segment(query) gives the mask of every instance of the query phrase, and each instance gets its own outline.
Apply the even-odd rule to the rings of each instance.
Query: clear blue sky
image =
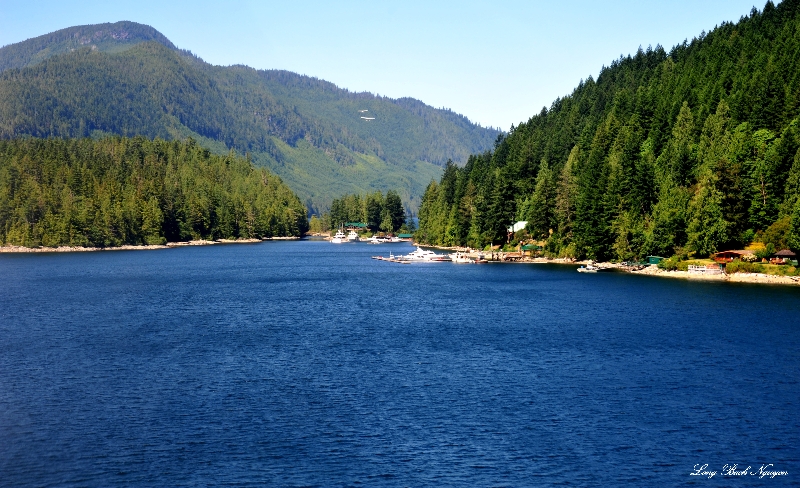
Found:
[[[724,21],[735,21],[763,3],[752,0],[677,0],[669,2],[624,1],[533,1],[409,0],[386,2],[340,0],[336,1],[178,1],[0,0],[0,45],[7,45],[70,26],[127,20],[154,26],[180,48],[188,49],[210,63],[220,65],[243,64],[260,69],[284,69],[324,79],[354,91],[368,91],[395,98],[410,96],[433,106],[449,108],[481,124],[506,130],[549,106],[556,97],[568,95],[581,79],[593,76],[619,56],[635,53],[638,47],[661,44],[667,49]]]

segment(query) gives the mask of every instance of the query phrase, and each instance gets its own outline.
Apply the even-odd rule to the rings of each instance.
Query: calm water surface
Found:
[[[800,486],[800,292],[799,288],[691,282],[612,273],[592,275],[575,273],[575,266],[519,265],[392,264],[368,259],[371,254],[408,253],[410,245],[333,244],[309,241],[104,253],[0,255],[0,485],[5,486],[671,486]],[[723,476],[724,464],[757,468],[770,463],[787,477]],[[718,472],[713,478],[690,475],[695,464]]]

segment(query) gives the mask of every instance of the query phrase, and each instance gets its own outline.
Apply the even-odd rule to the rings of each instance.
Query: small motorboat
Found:
[[[468,263],[470,264],[475,262],[475,260],[471,258],[467,255],[458,251],[450,256],[452,262],[457,263],[464,263],[464,264]]]
[[[590,263],[585,266],[581,266],[577,270],[578,272],[589,273],[595,273],[599,271],[603,271],[604,269],[599,267],[592,263]]]

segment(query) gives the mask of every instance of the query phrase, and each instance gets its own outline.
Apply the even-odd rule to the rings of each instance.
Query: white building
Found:
[[[512,226],[508,227],[508,232],[511,233],[515,233],[519,231],[520,230],[524,229],[527,224],[527,221],[517,221],[517,222],[512,225]]]

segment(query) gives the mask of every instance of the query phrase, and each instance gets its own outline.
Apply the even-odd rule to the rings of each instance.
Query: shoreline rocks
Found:
[[[165,245],[127,245],[105,248],[72,246],[46,247],[32,248],[21,246],[4,246],[0,247],[0,253],[39,253],[84,252],[107,251],[134,250],[145,250],[168,249],[171,243]]]
[[[198,240],[174,242],[169,242],[163,245],[125,245],[105,248],[97,247],[64,246],[54,247],[44,247],[32,248],[21,246],[0,246],[0,253],[51,253],[74,252],[118,251],[137,250],[150,250],[169,249],[179,247],[212,245],[223,244],[251,244],[271,240],[299,240],[299,237],[272,237],[260,239],[256,238],[240,239],[220,239],[215,241],[209,240]]]
[[[480,251],[464,248],[457,248],[434,246],[425,246],[443,250],[456,250],[467,253],[470,257],[475,257],[479,254],[483,254],[487,258],[493,255],[494,259],[490,262],[497,262],[539,264],[561,264],[580,265],[593,264],[602,269],[617,269],[631,274],[692,280],[760,284],[789,285],[800,285],[800,276],[786,276],[770,275],[759,273],[710,274],[692,273],[685,271],[669,271],[661,269],[654,265],[637,270],[628,269],[620,263],[596,262],[589,260],[580,261],[570,258],[563,258],[525,257],[516,261],[502,261],[501,256],[508,253],[497,251]]]

